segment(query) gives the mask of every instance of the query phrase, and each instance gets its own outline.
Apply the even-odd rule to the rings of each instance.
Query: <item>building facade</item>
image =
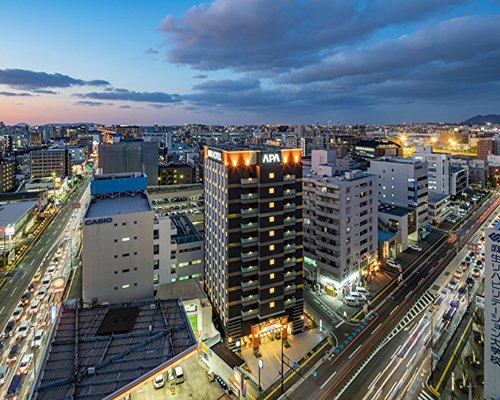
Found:
[[[30,173],[31,179],[36,179],[48,177],[65,177],[70,175],[70,163],[68,150],[64,148],[48,148],[50,149],[35,150],[30,153]]]
[[[158,185],[180,185],[189,184],[193,183],[193,169],[190,165],[182,163],[167,163],[169,164],[159,166]]]
[[[447,195],[450,195],[450,170],[451,154],[445,153],[433,153],[431,146],[417,146],[416,150],[413,154],[413,159],[415,160],[426,161],[428,165],[428,184],[429,192],[435,192]]]
[[[249,343],[255,350],[259,345],[262,331],[280,335],[284,339],[289,332],[298,332],[303,330],[303,283],[302,266],[303,260],[302,227],[302,177],[301,154],[299,149],[287,150],[270,148],[228,147],[205,147],[204,175],[205,179],[205,289],[220,321],[227,344],[234,349]]]
[[[4,193],[12,191],[16,188],[16,160],[11,160],[4,159],[0,161],[0,192]]]

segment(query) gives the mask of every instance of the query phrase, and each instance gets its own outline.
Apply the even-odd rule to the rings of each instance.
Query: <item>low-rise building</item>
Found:
[[[429,219],[433,225],[437,226],[441,224],[447,217],[450,213],[449,202],[449,195],[444,194],[435,192],[429,192],[428,201],[428,207]]]

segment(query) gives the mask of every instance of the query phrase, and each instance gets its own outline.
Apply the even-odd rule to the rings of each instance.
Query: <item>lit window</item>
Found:
[[[276,231],[272,230],[270,231],[269,232],[269,237],[274,237],[275,236],[275,232]]]
[[[125,242],[130,240],[130,238],[128,237],[124,237],[123,239],[122,237],[122,242]]]
[[[123,284],[122,289],[126,289],[130,287],[130,285],[128,284],[125,285],[124,286]]]
[[[270,251],[274,251],[275,249],[275,245],[273,244],[271,245],[269,245],[269,249]]]
[[[270,278],[271,280],[275,278],[275,273],[271,273],[270,276]]]
[[[275,288],[273,287],[269,289],[269,293],[272,294],[275,292]]]
[[[270,174],[269,172],[269,177],[270,179],[274,179],[275,175],[272,171]]]
[[[274,265],[275,263],[275,259],[270,259],[269,264],[270,265]]]
[[[275,190],[274,188],[269,188],[269,194],[274,194]]]
[[[274,202],[270,202],[269,204],[269,208],[274,208],[275,204]]]
[[[270,302],[269,306],[271,307],[269,308],[274,308],[275,306],[275,302]]]
[[[270,216],[269,218],[269,222],[274,222],[275,221],[275,217],[274,216]]]

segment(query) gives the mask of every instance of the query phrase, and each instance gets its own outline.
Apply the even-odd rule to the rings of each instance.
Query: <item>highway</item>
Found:
[[[68,199],[61,207],[58,213],[36,242],[32,244],[15,270],[11,271],[7,275],[11,280],[0,290],[0,300],[1,308],[0,322],[3,333],[7,323],[12,317],[13,310],[18,306],[22,310],[11,335],[4,338],[4,348],[0,358],[0,365],[9,364],[10,368],[5,383],[0,389],[0,397],[3,398],[3,394],[9,387],[12,377],[19,372],[19,366],[24,356],[29,356],[33,358],[23,376],[18,395],[20,399],[25,397],[33,379],[37,365],[37,359],[41,358],[50,328],[50,316],[51,306],[57,304],[57,294],[52,291],[51,282],[54,278],[63,277],[66,281],[71,271],[71,257],[78,242],[79,210],[73,209],[73,203],[82,201],[83,197],[88,195],[89,182],[90,176],[86,176],[79,184]],[[44,335],[39,347],[32,348],[32,340],[36,330],[42,330]],[[33,280],[33,291],[25,305],[20,304],[21,297]],[[20,347],[17,359],[7,363],[7,356],[15,344]],[[18,330],[22,323],[27,323],[29,327],[25,338],[18,337]],[[50,277],[46,285],[43,281],[34,282],[33,277],[38,271],[42,277]],[[36,297],[40,302],[39,306],[32,312],[33,302]],[[42,287],[46,287],[46,294],[38,292]]]
[[[495,194],[478,208],[455,232],[459,239],[454,243],[448,243],[445,236],[434,243],[418,262],[413,265],[404,272],[404,280],[400,285],[396,283],[389,287],[387,295],[376,306],[371,318],[367,324],[354,335],[351,334],[351,340],[345,343],[341,350],[337,349],[332,359],[324,362],[316,369],[315,374],[304,381],[291,393],[287,393],[287,398],[300,400],[305,398],[326,400],[334,398],[353,399],[362,399],[366,393],[368,387],[354,384],[343,391],[345,383],[380,345],[389,333],[415,304],[420,304],[420,312],[431,303],[433,299],[431,295],[427,294],[427,303],[421,297],[433,284],[436,279],[450,262],[457,255],[457,249],[464,247],[486,219],[500,204],[499,196]],[[387,363],[385,356],[392,356],[391,348],[393,344],[387,348],[382,348],[375,356],[375,369],[372,364],[368,371],[379,373]],[[344,338],[335,332],[337,337]]]

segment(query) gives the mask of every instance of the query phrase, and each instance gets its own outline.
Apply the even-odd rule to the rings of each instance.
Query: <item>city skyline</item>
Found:
[[[3,57],[0,67],[0,119],[9,124],[22,123],[38,124],[80,122],[146,124],[170,124],[195,123],[221,124],[276,123],[290,124],[320,122],[363,123],[438,122],[459,122],[477,114],[497,113],[499,77],[496,68],[500,55],[500,3],[494,0],[468,1],[455,0],[394,2],[390,1],[344,3],[327,1],[250,1],[216,0],[203,3],[197,1],[169,2],[148,2],[147,6],[129,3],[107,2],[96,8],[94,2],[78,2],[63,6],[62,1],[49,4],[33,2],[22,9],[11,3],[1,4],[0,11],[5,17],[0,32],[4,40],[0,47]]]

